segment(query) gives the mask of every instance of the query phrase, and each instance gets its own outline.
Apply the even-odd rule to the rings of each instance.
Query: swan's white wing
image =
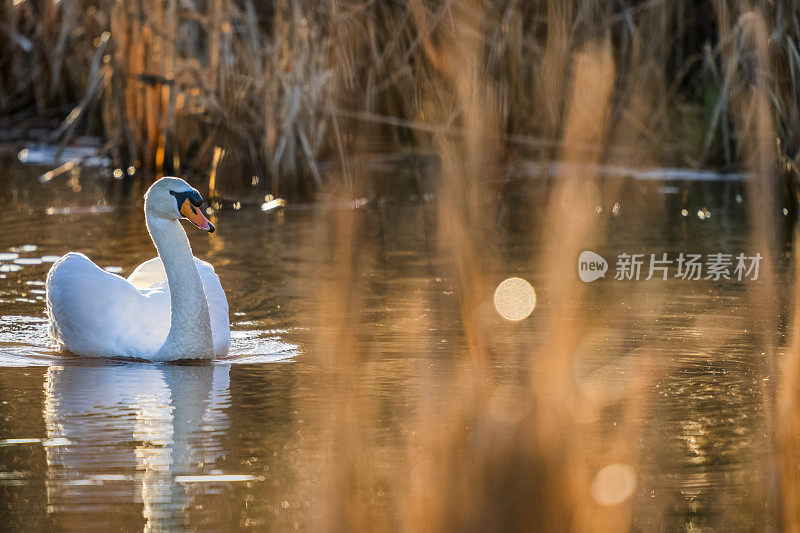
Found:
[[[231,340],[229,316],[229,308],[227,298],[221,284],[220,280],[211,264],[196,258],[195,260],[205,291],[209,306],[210,319],[215,355],[220,356],[227,355]]]
[[[160,256],[139,264],[127,279],[129,283],[141,290],[147,289],[166,281],[166,274]]]
[[[81,253],[68,253],[54,264],[47,276],[47,311],[50,318],[50,335],[64,347],[77,354],[85,356],[143,356],[156,350],[166,337],[169,327],[169,312],[168,297],[166,309],[161,308],[163,302],[148,298],[124,278],[103,270]],[[167,317],[166,324],[163,319],[165,312]]]
[[[223,356],[227,354],[230,344],[229,308],[226,296],[219,279],[212,265],[195,257],[195,262],[203,284],[206,297],[208,301],[214,351],[217,356]],[[166,298],[167,308],[169,308],[169,289],[163,264],[160,258],[156,257],[139,265],[128,278],[128,282],[140,290],[150,299],[161,299]],[[169,323],[169,315],[166,322]]]

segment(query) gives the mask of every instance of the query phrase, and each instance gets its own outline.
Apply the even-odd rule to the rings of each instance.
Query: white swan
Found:
[[[140,264],[128,279],[103,270],[82,254],[70,252],[55,262],[48,274],[46,284],[47,313],[50,320],[50,335],[61,348],[65,348],[77,355],[93,357],[132,357],[158,361],[213,357],[227,354],[230,343],[230,330],[227,300],[219,279],[211,265],[194,257],[186,234],[178,220],[185,217],[201,229],[211,232],[215,229],[198,208],[203,202],[201,195],[181,178],[166,177],[154,182],[145,195],[145,223],[160,256]]]

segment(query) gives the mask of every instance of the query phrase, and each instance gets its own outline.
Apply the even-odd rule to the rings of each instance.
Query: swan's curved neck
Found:
[[[213,346],[208,305],[202,282],[198,272],[187,236],[178,220],[168,220],[146,214],[147,228],[162,260],[167,277],[170,292],[171,314],[170,330],[166,339],[154,356],[153,360],[163,361],[188,358],[204,358],[213,356]]]

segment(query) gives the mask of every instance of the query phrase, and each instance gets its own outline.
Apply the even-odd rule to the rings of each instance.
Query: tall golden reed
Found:
[[[116,164],[205,177],[216,147],[228,154],[220,163],[219,185],[243,195],[253,181],[274,194],[300,196],[319,191],[327,184],[350,186],[350,173],[326,173],[325,160],[346,167],[348,153],[355,142],[369,153],[411,150],[424,154],[436,153],[439,134],[465,135],[451,92],[431,90],[454,74],[445,38],[455,24],[475,24],[459,14],[472,9],[469,1],[386,3],[382,2],[279,0],[269,3],[223,0],[135,2],[106,1],[6,0],[0,4],[4,38],[0,42],[0,113],[12,127],[23,126],[39,115],[68,117],[51,141],[70,142],[82,134],[101,134]],[[591,40],[608,40],[616,67],[614,107],[626,111],[613,114],[607,151],[630,162],[649,160],[664,164],[735,165],[738,136],[729,104],[732,94],[725,53],[722,13],[743,9],[736,2],[645,2],[629,0],[615,4],[593,0],[526,2],[501,0],[480,3],[480,72],[493,84],[502,158],[555,158],[559,154],[570,78],[570,54]],[[772,74],[766,82],[768,102],[789,173],[796,174],[796,156],[800,140],[800,15],[792,0],[765,3],[759,9],[772,35],[765,52]]]

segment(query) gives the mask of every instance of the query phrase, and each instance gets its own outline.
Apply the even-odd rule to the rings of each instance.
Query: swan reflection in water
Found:
[[[213,479],[218,472],[215,464],[223,452],[221,440],[228,427],[226,408],[229,404],[229,366],[219,364],[159,365],[132,363],[108,364],[76,364],[52,366],[47,369],[45,384],[44,420],[48,439],[56,445],[46,446],[48,513],[59,513],[59,522],[68,527],[71,517],[77,523],[85,523],[86,513],[95,514],[101,524],[107,526],[139,520],[145,529],[175,528],[191,518],[184,516],[198,490],[214,490],[215,483],[191,483]]]

